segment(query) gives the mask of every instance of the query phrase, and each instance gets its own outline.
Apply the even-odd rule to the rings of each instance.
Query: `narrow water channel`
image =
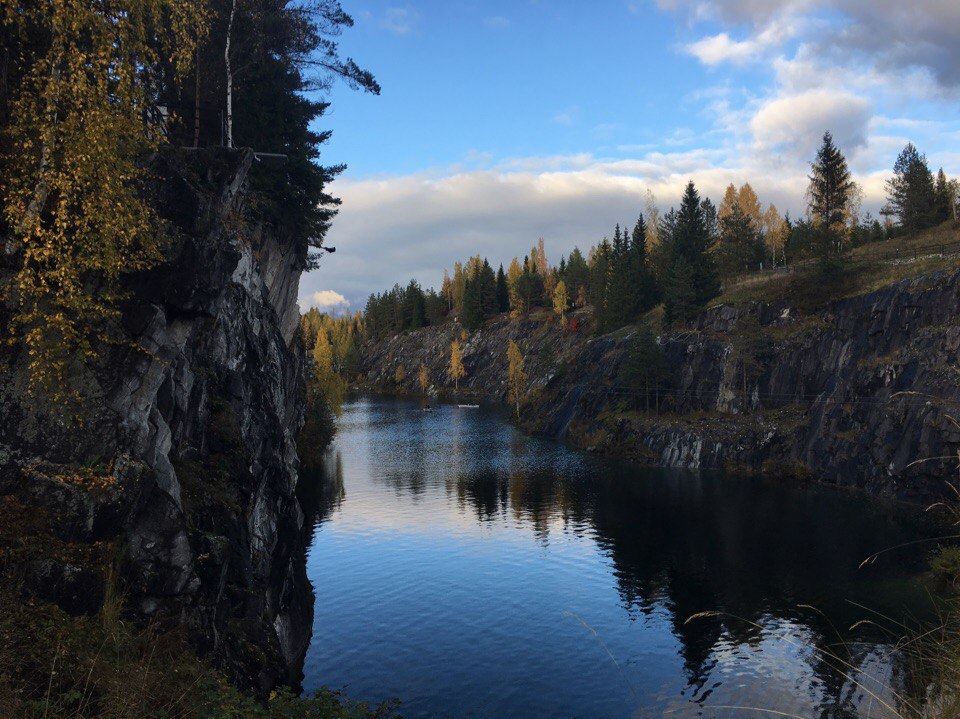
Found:
[[[882,631],[859,620],[920,614],[930,605],[918,576],[923,568],[923,551],[893,553],[861,570],[860,561],[878,550],[920,537],[925,530],[916,511],[826,489],[715,473],[640,468],[584,455],[559,443],[523,436],[495,409],[466,409],[445,405],[425,414],[415,402],[357,399],[346,406],[322,478],[309,478],[312,531],[307,570],[316,592],[314,635],[305,663],[305,689],[345,687],[349,696],[372,701],[400,697],[404,717],[711,717],[764,716],[745,708],[766,709],[804,717],[889,717],[903,674]],[[845,679],[831,667],[833,655],[852,668]]]

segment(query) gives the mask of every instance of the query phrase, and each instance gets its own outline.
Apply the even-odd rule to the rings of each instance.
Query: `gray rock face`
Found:
[[[68,427],[55,417],[38,417],[24,398],[21,362],[12,356],[0,385],[0,444],[0,490],[32,495],[29,500],[66,518],[64,538],[73,541],[115,540],[122,554],[121,583],[136,612],[142,619],[162,614],[184,623],[200,647],[240,681],[264,689],[295,676],[311,630],[312,600],[303,565],[302,516],[295,494],[298,462],[295,438],[302,424],[304,363],[302,348],[295,336],[298,314],[296,295],[305,252],[245,218],[244,207],[251,152],[213,151],[192,157],[159,157],[158,207],[169,208],[169,219],[180,231],[164,266],[131,279],[122,317],[123,339],[88,376],[83,427]],[[107,486],[94,491],[56,478],[73,467],[102,463]],[[69,568],[36,567],[37,587],[55,588],[86,576]]]
[[[526,356],[530,390],[521,423],[528,429],[594,449],[629,455],[644,462],[671,466],[740,469],[801,476],[860,489],[879,495],[916,499],[941,496],[956,476],[960,430],[952,418],[960,398],[958,355],[960,348],[960,274],[939,273],[894,284],[875,292],[833,302],[815,315],[803,316],[790,307],[759,304],[715,307],[701,314],[688,331],[664,334],[661,339],[670,375],[659,398],[660,414],[645,411],[645,401],[624,389],[619,372],[632,329],[598,337],[569,333],[547,325],[543,317],[522,321],[493,320],[464,343],[464,364],[470,374],[461,386],[500,402],[505,396],[507,338],[518,340]],[[382,387],[391,387],[396,366],[403,363],[408,374],[403,389],[415,392],[416,368],[424,361],[437,384],[445,386],[446,348],[459,330],[447,325],[409,333],[365,347],[363,360],[369,380]],[[745,332],[761,338],[746,371],[738,343]]]

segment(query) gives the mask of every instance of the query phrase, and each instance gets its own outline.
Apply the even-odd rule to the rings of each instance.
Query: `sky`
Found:
[[[301,281],[300,306],[340,312],[362,310],[369,294],[417,279],[423,287],[439,286],[444,268],[479,252],[495,266],[525,254],[542,236],[552,263],[577,245],[584,249],[611,234],[615,223],[632,225],[651,199],[663,212],[678,204],[684,185],[692,179],[703,194],[719,202],[727,184],[750,182],[764,203],[802,215],[809,166],[825,129],[833,133],[863,191],[864,208],[876,214],[884,201],[884,183],[901,148],[910,140],[926,155],[932,168],[960,176],[960,0],[594,0],[341,0],[356,22],[340,39],[342,53],[373,72],[383,89],[379,97],[337,86],[330,92],[331,110],[319,125],[334,132],[322,153],[322,162],[349,166],[330,188],[344,203],[325,242],[338,248]]]

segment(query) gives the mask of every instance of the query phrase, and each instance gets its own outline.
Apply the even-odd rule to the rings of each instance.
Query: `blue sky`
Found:
[[[829,127],[840,142],[862,187],[865,208],[875,211],[883,202],[883,182],[900,147],[910,138],[929,156],[932,165],[959,175],[960,5],[956,0],[916,0],[907,7],[889,0],[609,0],[588,4],[559,0],[456,0],[440,1],[343,0],[357,25],[341,37],[341,50],[374,72],[384,91],[378,98],[335,87],[331,112],[323,122],[335,132],[324,152],[325,163],[348,163],[349,169],[331,188],[345,202],[327,241],[339,249],[301,283],[301,305],[361,309],[368,293],[416,278],[424,285],[438,284],[444,267],[479,251],[495,264],[525,253],[542,235],[553,261],[577,244],[584,248],[610,233],[614,222],[631,222],[651,201],[664,210],[675,203],[687,178],[717,200],[727,183],[751,182],[761,198],[795,214],[803,211],[804,176],[820,135]]]

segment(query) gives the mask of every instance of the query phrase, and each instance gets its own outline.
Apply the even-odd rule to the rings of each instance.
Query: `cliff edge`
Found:
[[[129,278],[117,330],[93,365],[77,369],[78,405],[56,412],[31,395],[22,357],[4,349],[0,379],[0,491],[7,513],[46,520],[36,526],[37,541],[24,540],[4,549],[0,563],[4,583],[74,614],[96,614],[111,591],[121,591],[128,612],[140,622],[163,621],[185,629],[191,642],[239,684],[264,691],[280,682],[298,679],[299,664],[310,636],[312,599],[304,568],[301,511],[295,495],[298,462],[295,437],[303,421],[304,357],[296,332],[299,314],[295,299],[306,250],[275,235],[248,211],[248,175],[255,158],[251,151],[217,150],[168,152],[155,158],[157,206],[176,230],[165,264]],[[11,307],[3,306],[0,325],[8,325]],[[9,281],[11,268],[0,265],[0,280]]]

